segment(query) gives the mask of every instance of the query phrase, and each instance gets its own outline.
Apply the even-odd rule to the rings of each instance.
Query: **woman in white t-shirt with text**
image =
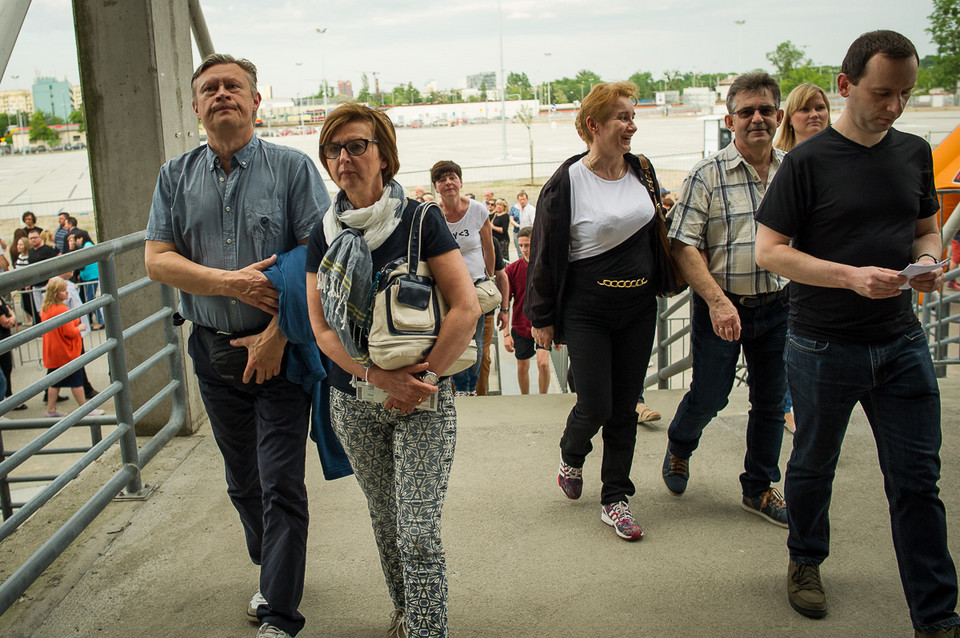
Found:
[[[493,232],[486,207],[481,203],[459,194],[463,185],[461,166],[451,161],[439,161],[431,168],[431,180],[440,198],[440,205],[449,229],[459,246],[471,277],[475,283],[493,274],[495,260],[493,242]],[[483,348],[483,316],[481,316],[476,329],[476,340],[478,355],[475,365],[453,376],[454,388],[457,396],[475,395],[481,361],[480,354]]]

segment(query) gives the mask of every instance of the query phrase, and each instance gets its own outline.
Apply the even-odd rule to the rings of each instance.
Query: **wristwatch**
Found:
[[[438,386],[440,378],[437,373],[427,370],[419,375],[420,380],[426,383],[434,386]]]

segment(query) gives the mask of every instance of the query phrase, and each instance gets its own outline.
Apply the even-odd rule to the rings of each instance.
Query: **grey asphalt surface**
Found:
[[[862,412],[856,410],[841,454],[832,507],[832,555],[822,568],[830,612],[822,621],[803,618],[790,608],[785,595],[786,531],[741,510],[738,503],[747,403],[744,388],[735,388],[729,405],[705,431],[699,450],[692,456],[690,489],[679,499],[666,492],[659,474],[668,425],[683,391],[647,391],[647,403],[664,413],[664,421],[639,428],[633,474],[638,492],[630,502],[647,535],[640,543],[622,542],[599,518],[599,452],[587,458],[583,499],[569,502],[556,485],[559,434],[575,397],[563,395],[460,398],[458,444],[443,521],[450,585],[450,624],[452,636],[912,636],[912,631],[897,571],[875,446]],[[158,487],[146,502],[114,502],[0,621],[0,635],[9,637],[255,636],[256,628],[244,618],[244,607],[257,586],[257,572],[246,556],[239,521],[225,494],[222,461],[206,426],[197,435],[176,439],[145,471],[144,480]],[[301,636],[383,637],[391,611],[362,495],[353,477],[324,482],[314,450],[308,448],[308,484],[311,512],[306,584],[301,610],[308,619]],[[942,383],[944,429],[942,494],[953,530],[951,545],[954,556],[960,554],[956,512],[960,510],[959,382],[949,378]],[[102,463],[0,547],[0,571],[5,576],[49,532],[70,503],[116,465],[116,458]],[[786,464],[792,437],[785,433],[781,468]]]

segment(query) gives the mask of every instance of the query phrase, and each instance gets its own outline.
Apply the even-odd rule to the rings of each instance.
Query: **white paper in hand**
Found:
[[[899,290],[906,290],[911,287],[909,285],[909,280],[919,275],[927,273],[940,268],[944,268],[949,262],[948,260],[944,260],[936,264],[911,264],[898,273],[899,275],[908,277],[908,282],[901,286]]]

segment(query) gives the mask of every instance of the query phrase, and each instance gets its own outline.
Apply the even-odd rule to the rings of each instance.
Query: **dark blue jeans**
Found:
[[[293,635],[303,629],[304,617],[297,611],[303,592],[308,516],[307,498],[304,480],[306,445],[311,398],[300,385],[289,383],[283,373],[262,384],[251,383],[240,386],[223,381],[211,368],[208,353],[195,328],[188,342],[201,394],[215,439],[224,459],[228,494],[240,516],[251,561],[260,566],[260,591],[269,603],[258,610],[259,621],[269,623]]]
[[[957,574],[948,550],[945,509],[939,497],[941,428],[939,391],[925,336],[919,325],[906,334],[889,341],[873,344],[827,343],[790,334],[786,354],[789,380],[797,426],[792,456],[787,466],[785,488],[790,524],[788,547],[792,561],[817,566],[829,555],[829,509],[833,480],[842,442],[852,410],[859,401],[874,432],[890,512],[892,532],[902,582],[914,627],[927,632],[960,623],[955,611],[957,600]]]
[[[483,341],[483,330],[484,316],[480,316],[475,332],[475,337],[478,353],[476,362],[471,367],[451,376],[454,385],[454,389],[458,392],[475,392],[479,378],[479,372],[482,361]]]
[[[692,375],[690,388],[679,405],[668,431],[670,453],[686,460],[698,446],[703,429],[726,405],[735,377],[736,367],[742,348],[747,364],[750,404],[746,432],[745,470],[740,477],[743,495],[752,497],[762,493],[781,478],[779,464],[784,422],[783,399],[786,388],[786,375],[783,360],[788,310],[785,301],[775,301],[754,309],[736,304],[741,323],[741,338],[736,341],[725,341],[714,333],[707,303],[700,296],[694,295],[691,326]]]

